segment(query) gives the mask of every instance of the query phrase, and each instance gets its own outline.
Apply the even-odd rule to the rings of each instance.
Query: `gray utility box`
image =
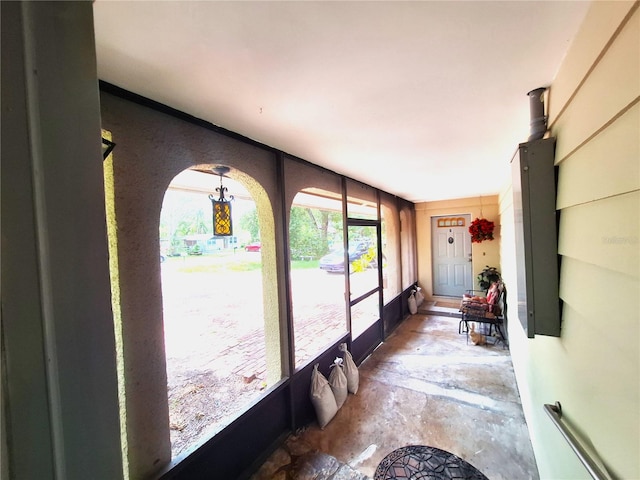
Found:
[[[554,165],[555,149],[555,137],[521,143],[512,161],[512,182],[514,199],[515,233],[517,265],[517,288],[518,316],[528,337],[533,339],[536,334],[552,336],[560,336],[561,310],[559,295],[559,262],[557,237],[558,217],[556,210],[556,169]]]

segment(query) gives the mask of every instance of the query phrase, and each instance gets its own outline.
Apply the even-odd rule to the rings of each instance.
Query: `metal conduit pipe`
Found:
[[[530,108],[530,134],[528,141],[538,140],[543,138],[547,129],[547,117],[544,113],[544,93],[547,88],[538,88],[529,92],[528,92]]]

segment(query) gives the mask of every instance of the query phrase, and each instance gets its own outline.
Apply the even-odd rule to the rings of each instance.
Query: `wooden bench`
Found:
[[[468,339],[470,330],[469,323],[474,322],[482,327],[482,331],[477,332],[485,335],[488,343],[491,338],[495,338],[495,343],[502,342],[505,347],[507,346],[507,338],[504,332],[503,327],[505,324],[507,312],[507,303],[506,299],[507,295],[506,287],[502,281],[492,283],[485,297],[484,292],[479,296],[480,291],[470,290],[465,293],[462,298],[460,307],[461,319],[459,323],[459,334],[465,333]]]

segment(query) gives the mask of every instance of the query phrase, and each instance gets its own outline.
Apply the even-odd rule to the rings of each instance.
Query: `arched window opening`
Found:
[[[401,249],[401,258],[402,270],[401,274],[402,282],[401,284],[403,289],[409,288],[417,281],[417,261],[415,235],[415,214],[410,207],[405,205],[401,208],[399,213],[400,219],[400,229],[401,235],[400,239]]]
[[[383,287],[383,296],[385,305],[389,303],[401,293],[401,275],[400,252],[400,238],[399,217],[394,198],[388,195],[381,195],[381,227],[382,249]]]
[[[265,198],[256,200],[250,192],[261,189],[251,178],[234,171],[223,179],[229,195],[233,195],[232,208],[233,236],[218,237],[213,234],[211,202],[208,197],[220,184],[220,177],[206,173],[211,167],[206,165],[183,171],[175,177],[165,193],[161,214],[159,232],[165,345],[172,458],[192,449],[220,431],[265,393],[281,375],[279,361],[274,365],[270,358],[280,358],[279,345],[268,345],[265,338],[274,336],[270,330],[277,329],[277,316],[265,309],[264,292],[263,250],[268,247],[261,242],[265,235],[270,235],[269,249],[273,250],[273,227],[264,229],[262,219],[273,216]]]
[[[295,353],[295,367],[299,368],[323,351],[326,346],[339,339],[347,333],[346,312],[344,294],[345,284],[344,280],[343,231],[342,200],[339,194],[316,189],[306,189],[296,194],[290,211],[289,234],[289,241],[291,264],[291,283]]]

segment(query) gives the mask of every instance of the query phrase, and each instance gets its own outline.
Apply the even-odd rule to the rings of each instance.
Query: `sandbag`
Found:
[[[416,306],[418,307],[424,302],[425,298],[423,293],[422,292],[422,288],[419,286],[417,286],[415,292]]]
[[[346,377],[343,370],[343,359],[338,357],[337,357],[331,366],[331,370],[328,381],[334,395],[337,408],[340,409],[346,400],[348,393],[348,386]]]
[[[415,293],[412,291],[408,300],[408,305],[409,311],[412,315],[417,313],[417,304],[415,296]]]
[[[318,371],[318,363],[314,367],[311,378],[310,397],[316,413],[318,424],[322,430],[330,422],[337,412],[338,408],[336,402],[335,397],[327,379]]]
[[[344,370],[345,376],[347,380],[347,388],[349,393],[356,394],[358,390],[359,386],[359,374],[358,369],[353,359],[351,353],[347,349],[347,343],[342,343],[339,347],[340,350],[344,352]]]

